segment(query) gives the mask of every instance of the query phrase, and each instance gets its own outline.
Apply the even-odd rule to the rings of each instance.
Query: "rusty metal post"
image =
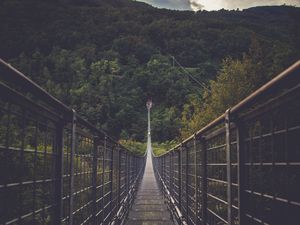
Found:
[[[101,208],[102,212],[101,216],[101,220],[100,222],[104,223],[105,217],[105,213],[104,209],[105,203],[104,204],[105,188],[105,179],[106,175],[105,177],[106,163],[106,158],[105,160],[106,154],[107,137],[106,134],[104,137],[104,141],[102,151],[103,151],[102,154],[102,185]]]
[[[181,189],[182,185],[182,170],[181,172],[182,164],[182,156],[181,158],[182,150],[181,152],[182,147],[181,145],[180,150],[178,150],[178,175],[179,173],[178,181],[178,185],[179,191],[178,189],[178,194],[179,200],[178,198],[179,206],[180,211],[182,211],[182,200],[181,202],[182,194],[182,187]]]
[[[72,112],[73,112],[72,124],[72,128],[71,133],[72,131],[71,138],[71,143],[70,162],[70,187],[69,204],[69,225],[73,225],[73,220],[74,196],[73,197],[74,191],[74,159],[76,144],[76,125],[77,123],[76,112],[73,108]]]
[[[121,149],[119,143],[118,145],[118,149],[117,147],[118,156],[117,169],[118,173],[117,171],[118,177],[118,196],[117,200],[118,204],[117,208],[118,210],[121,206],[121,186],[120,188],[121,184],[121,169],[120,171],[121,167]]]
[[[56,149],[57,153],[55,169],[55,178],[56,176],[55,183],[55,198],[56,205],[55,209],[54,224],[61,224],[61,220],[63,216],[63,168],[64,148],[64,124],[62,120],[58,122],[56,130]]]
[[[201,169],[200,167],[202,174],[201,172],[202,176],[202,186],[201,194],[202,200],[202,209],[201,213],[202,217],[202,224],[207,224],[207,152],[206,141],[202,136],[200,140],[201,148]]]
[[[109,176],[110,182],[110,202],[109,206],[110,210],[109,214],[110,214],[109,218],[112,219],[112,213],[113,205],[112,207],[113,199],[113,194],[114,196],[113,189],[113,183],[114,167],[114,152],[115,146],[112,146],[111,148],[111,152],[110,157],[111,155],[110,162],[110,172]]]
[[[243,177],[244,171],[244,166],[243,139],[243,132],[244,128],[242,124],[242,121],[236,121],[235,126],[236,124],[237,134],[237,150],[238,170],[238,214],[238,218],[239,224],[244,224],[243,215],[243,203],[242,205],[243,200],[244,182],[244,175]]]
[[[231,126],[230,109],[228,109],[225,114],[225,118],[226,136],[226,152],[227,170],[227,204],[228,202],[227,217],[228,225],[232,225],[232,192],[231,188],[232,184],[231,179]]]
[[[186,155],[186,159],[185,166],[186,164],[185,172],[186,180],[185,178],[186,183],[185,187],[186,197],[186,220],[188,221],[189,214],[188,213],[189,209],[188,211],[189,206],[188,201],[189,203],[188,198],[189,200],[188,187],[189,181],[188,177],[189,177],[188,171],[189,165],[189,148],[188,150],[187,146],[185,146]]]
[[[96,192],[97,190],[97,170],[98,152],[98,145],[99,139],[96,135],[93,139],[93,153],[92,176],[92,189],[93,187],[92,194],[93,210],[92,215],[92,224],[96,225],[97,204],[96,202],[97,196]]]
[[[195,154],[194,155],[195,158],[194,165],[195,168],[194,169],[195,179],[194,177],[195,181],[194,179],[195,187],[195,205],[194,212],[195,210],[195,215],[194,222],[195,220],[197,224],[198,213],[199,215],[198,206],[198,197],[199,199],[198,192],[198,181],[197,164],[197,150],[196,135],[194,135],[193,138],[193,149]]]

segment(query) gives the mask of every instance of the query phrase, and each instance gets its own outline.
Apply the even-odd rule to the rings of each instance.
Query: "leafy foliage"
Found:
[[[132,140],[120,140],[120,144],[121,144],[130,150],[141,155],[145,154],[146,149],[147,147],[147,143],[143,142],[139,142]],[[173,140],[174,141],[167,141],[162,143],[154,142],[152,144],[153,153],[157,156],[158,156],[166,152],[177,145],[178,144],[177,142]]]
[[[286,6],[253,8],[242,11],[193,12],[187,11],[176,11],[153,8],[146,4],[127,0],[80,0],[72,1],[2,0],[0,4],[0,44],[0,57],[7,60],[59,99],[74,108],[94,124],[120,139],[144,141],[146,134],[146,115],[145,102],[151,96],[154,103],[152,115],[153,121],[152,136],[154,141],[163,142],[190,134],[213,117],[217,115],[225,108],[235,103],[269,78],[299,58],[300,29],[298,25],[300,8]],[[172,60],[168,55],[173,55],[196,79],[210,85],[213,95],[206,93],[186,75],[178,65],[173,66]],[[251,49],[256,45],[260,52],[251,53]]]
[[[144,156],[146,149],[146,145],[148,144],[144,143],[131,140],[120,140],[120,144],[121,144],[131,151],[138,154],[142,156],[143,154]]]
[[[237,59],[227,58],[223,60],[221,69],[218,72],[216,80],[211,80],[209,90],[206,90],[203,95],[202,101],[196,98],[191,98],[190,103],[186,104],[184,108],[183,115],[184,126],[181,131],[182,137],[187,137],[211,121],[224,113],[229,108],[233,106],[249,95],[272,77],[273,67],[265,68],[265,62],[269,59],[264,56],[259,43],[255,37],[253,37],[251,46],[248,54],[244,54],[243,59]]]
[[[152,143],[153,153],[157,156],[159,156],[163,154],[169,150],[175,147],[178,143],[175,141],[166,141],[168,142],[160,143]]]

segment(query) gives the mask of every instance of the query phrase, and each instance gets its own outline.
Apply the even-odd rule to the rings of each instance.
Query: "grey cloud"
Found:
[[[239,8],[245,8],[262,5],[280,5],[284,4],[293,5],[300,5],[300,0],[258,0],[260,1],[256,0],[223,0],[224,4],[224,8],[232,9]]]
[[[283,4],[300,6],[300,0],[222,0],[218,6],[221,8],[230,9],[234,9],[238,8],[242,9],[251,7],[255,6],[270,5],[281,5]],[[139,0],[160,8],[165,8],[181,10],[199,10],[205,8],[205,0]]]
[[[190,1],[188,0],[140,0],[142,1],[157,7],[162,8],[176,9],[181,10],[191,10],[191,8]]]
[[[204,4],[203,6],[201,3],[200,4],[198,0],[189,0],[190,5],[193,10],[200,10],[204,8]]]

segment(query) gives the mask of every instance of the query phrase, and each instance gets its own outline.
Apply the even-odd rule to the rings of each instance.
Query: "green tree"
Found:
[[[194,96],[190,98],[189,104],[185,105],[182,115],[183,127],[180,134],[185,138],[198,130],[214,119],[223,114],[226,110],[239,102],[250,94],[263,83],[265,82],[268,77],[263,66],[263,61],[262,52],[259,43],[254,37],[248,54],[245,54],[241,60],[237,59],[227,58],[223,61],[221,70],[218,73],[216,80],[210,80],[210,90],[204,92],[203,97],[204,101]]]

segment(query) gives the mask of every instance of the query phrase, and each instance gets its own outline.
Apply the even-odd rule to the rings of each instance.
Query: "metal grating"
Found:
[[[1,60],[0,65],[0,157],[1,161],[0,168],[0,224],[20,224],[24,225],[51,224],[102,224],[121,223],[125,219],[132,202],[137,184],[143,172],[145,161],[145,156],[137,156],[130,152],[107,135],[78,116],[75,111],[67,107],[46,92],[19,72]]]
[[[233,108],[228,110],[224,114],[179,145],[162,156],[153,158],[156,167],[155,171],[162,184],[161,186],[173,215],[179,224],[232,225],[238,224],[247,225],[263,224],[268,225],[298,225],[300,220],[300,153],[299,149],[300,141],[300,62],[298,62]],[[173,173],[171,179],[168,171],[169,166],[160,162],[170,162]]]

